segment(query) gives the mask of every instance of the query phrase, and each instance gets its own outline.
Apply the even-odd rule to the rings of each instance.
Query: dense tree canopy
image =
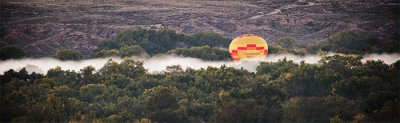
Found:
[[[0,76],[1,83],[0,87],[1,121],[24,122],[36,121],[41,122],[65,122],[69,121],[92,122],[145,122],[149,121],[156,122],[399,122],[400,95],[399,90],[400,70],[398,66],[400,60],[390,66],[380,61],[369,61],[362,63],[360,57],[335,55],[322,58],[319,64],[296,63],[292,61],[284,59],[277,62],[264,62],[259,65],[256,74],[242,69],[237,69],[225,66],[204,68],[196,70],[190,68],[184,69],[177,65],[168,67],[163,73],[148,73],[143,66],[143,62],[127,58],[120,63],[110,61],[97,71],[91,65],[78,71],[63,70],[59,66],[49,70],[46,75],[33,73],[29,74],[24,68],[20,71],[9,70]]]

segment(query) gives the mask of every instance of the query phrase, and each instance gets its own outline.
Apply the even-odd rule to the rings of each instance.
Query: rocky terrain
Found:
[[[264,37],[270,44],[283,37],[293,37],[300,43],[307,45],[318,43],[325,43],[328,37],[338,32],[349,30],[377,37],[383,40],[397,40],[400,34],[399,28],[400,24],[399,17],[400,5],[394,1],[386,0],[382,2],[367,2],[347,1],[343,2],[315,1],[274,0],[256,1],[211,1],[189,0],[43,0],[23,1],[7,0],[1,2],[0,21],[0,46],[7,45],[16,45],[22,47],[28,56],[50,56],[60,49],[73,49],[79,51],[84,55],[89,55],[96,49],[99,42],[111,39],[123,31],[129,28],[139,29],[144,28],[160,29],[164,28],[173,29],[179,32],[189,34],[204,31],[216,32],[232,38],[242,34],[255,34]]]

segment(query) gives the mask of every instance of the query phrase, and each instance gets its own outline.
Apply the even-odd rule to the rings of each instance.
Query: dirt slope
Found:
[[[394,40],[399,34],[399,4],[391,2],[379,3],[348,2],[344,3],[330,2],[313,2],[301,3],[290,0],[274,0],[250,2],[238,1],[205,1],[183,0],[88,0],[40,0],[25,2],[1,2],[0,21],[0,45],[16,45],[22,47],[30,56],[48,56],[53,54],[59,49],[67,48],[77,50],[86,56],[96,49],[99,42],[113,38],[120,32],[130,28],[153,28],[157,29],[162,28],[174,29],[180,32],[190,34],[201,31],[208,31],[217,32],[232,38],[242,34],[254,34],[262,36],[269,42],[274,42],[281,37],[293,37],[298,41],[306,45],[325,42],[326,38],[337,32],[350,30],[368,34],[386,40]]]

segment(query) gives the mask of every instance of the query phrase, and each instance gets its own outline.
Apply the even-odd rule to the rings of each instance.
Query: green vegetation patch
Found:
[[[295,63],[289,60],[284,59],[277,62],[262,62],[257,68],[257,72],[253,73],[243,69],[237,69],[223,65],[219,67],[211,67],[195,70],[190,68],[184,69],[177,65],[167,67],[166,71],[159,73],[148,73],[143,66],[143,62],[134,60],[130,58],[126,58],[120,63],[110,60],[103,67],[96,71],[91,65],[78,71],[63,70],[59,67],[50,69],[45,75],[34,73],[30,74],[24,69],[19,71],[9,70],[0,76],[0,106],[1,122],[138,122],[278,122],[400,122],[400,94],[399,90],[400,71],[399,66],[400,60],[391,65],[386,64],[381,61],[373,61],[361,62],[361,57],[355,56],[345,56],[335,55],[322,58],[318,64]]]
[[[207,45],[213,47],[227,47],[230,43],[231,39],[216,33],[204,32],[200,32],[190,36],[183,34],[177,33],[173,30],[162,29],[160,30],[152,30],[148,29],[132,30],[130,29],[120,34],[114,39],[102,42],[99,46],[99,50],[105,49],[106,50],[116,49],[117,50],[125,46],[129,46],[136,45],[141,47],[146,52],[150,55],[155,55],[160,53],[164,53],[170,50],[174,49],[178,47],[183,47],[200,46]]]
[[[81,56],[80,52],[75,51],[71,49],[64,49],[57,51],[55,55],[54,54],[54,58],[56,58],[62,60],[80,60],[82,58],[82,54]]]
[[[0,60],[12,59],[16,59],[24,57],[25,55],[24,51],[18,47],[14,46],[4,46],[0,48]]]

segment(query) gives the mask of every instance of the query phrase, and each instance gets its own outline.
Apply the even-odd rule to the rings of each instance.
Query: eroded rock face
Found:
[[[96,49],[99,42],[111,39],[123,31],[129,28],[137,29],[142,28],[158,29],[163,28],[174,29],[180,32],[190,34],[202,31],[210,31],[220,33],[231,38],[243,34],[256,34],[262,36],[269,42],[274,42],[281,37],[294,37],[297,41],[308,44],[325,42],[327,38],[335,33],[346,30],[350,30],[368,34],[386,40],[394,40],[399,33],[399,4],[390,2],[382,3],[367,3],[357,2],[337,3],[327,2],[311,3],[299,3],[287,1],[246,2],[242,1],[160,1],[156,0],[138,1],[102,1],[98,2],[88,1],[78,1],[38,2],[34,1],[28,2],[1,2],[0,45],[16,45],[22,47],[29,56],[50,56],[60,49],[71,49],[79,51],[84,55],[89,55]]]

